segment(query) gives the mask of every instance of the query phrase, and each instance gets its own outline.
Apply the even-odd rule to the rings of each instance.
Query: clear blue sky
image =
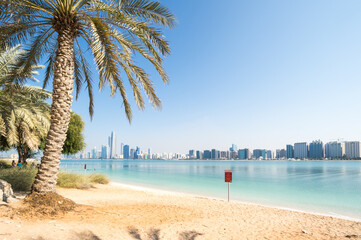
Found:
[[[139,146],[145,151],[149,146],[153,152],[186,152],[190,149],[228,149],[233,142],[240,147],[273,149],[284,148],[287,143],[320,139],[325,142],[341,138],[348,140],[361,140],[361,80],[361,1],[305,0],[300,1],[278,0],[229,0],[225,1],[205,0],[166,1],[160,1],[172,10],[178,18],[178,24],[174,30],[166,30],[165,35],[171,44],[172,54],[165,59],[165,68],[170,76],[170,85],[164,85],[154,70],[147,64],[140,61],[149,72],[157,88],[157,92],[163,103],[162,111],[154,110],[149,104],[144,112],[137,111],[133,100],[134,117],[131,126],[127,121],[121,103],[120,96],[110,99],[108,88],[95,94],[95,116],[91,122],[88,113],[88,98],[84,88],[79,100],[73,103],[72,109],[81,115],[86,122],[85,135],[88,149],[105,144],[112,130],[116,132],[119,146],[121,141],[134,147]]]

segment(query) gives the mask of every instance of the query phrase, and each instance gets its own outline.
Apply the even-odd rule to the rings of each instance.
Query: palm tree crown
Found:
[[[132,114],[123,80],[124,76],[128,79],[137,104],[140,109],[144,109],[144,101],[140,89],[143,88],[153,106],[160,107],[161,103],[160,99],[156,96],[153,84],[148,75],[143,69],[135,64],[134,59],[135,52],[139,54],[149,61],[155,68],[164,82],[168,83],[168,77],[162,66],[162,57],[170,53],[169,45],[159,29],[155,28],[151,24],[158,24],[165,27],[173,27],[175,23],[175,16],[166,8],[156,1],[140,0],[113,0],[107,1],[97,0],[2,0],[0,19],[0,42],[6,42],[13,45],[24,41],[28,42],[26,52],[18,63],[18,68],[25,72],[33,65],[45,57],[47,61],[46,75],[44,81],[44,88],[53,75],[56,50],[59,46],[59,35],[67,31],[74,45],[73,57],[74,65],[74,74],[77,98],[83,82],[87,87],[90,100],[89,109],[90,115],[93,116],[92,74],[84,51],[91,49],[99,74],[99,88],[102,89],[107,82],[110,86],[112,97],[118,90],[122,97],[127,117],[131,122]],[[21,83],[18,71],[12,78]],[[121,75],[119,69],[123,69],[125,76]]]
[[[24,161],[30,152],[38,150],[41,138],[45,138],[49,128],[50,122],[50,106],[45,100],[50,97],[50,93],[42,89],[37,87],[16,85],[12,83],[9,77],[10,73],[23,53],[19,46],[0,50],[0,135],[10,147],[15,147],[18,151],[20,161]],[[42,66],[32,66],[29,72],[22,77],[27,78],[36,79],[31,75],[37,73],[36,69]]]

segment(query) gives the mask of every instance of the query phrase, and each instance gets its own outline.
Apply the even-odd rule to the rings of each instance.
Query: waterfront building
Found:
[[[130,149],[130,159],[134,159],[135,157],[136,150],[134,149]]]
[[[345,153],[345,143],[337,141],[332,141],[334,142],[329,142],[326,144],[325,145],[325,156],[326,158],[335,159],[340,159],[344,157]]]
[[[198,150],[196,152],[196,159],[202,159],[202,152]]]
[[[266,157],[266,150],[264,149],[254,149],[253,152],[253,158],[258,159],[262,159],[260,158],[265,159]]]
[[[279,153],[279,159],[285,159],[286,157],[286,150],[285,149],[281,149]]]
[[[232,145],[229,150],[232,152],[233,150],[233,152],[237,152],[238,150],[237,145],[233,144]]]
[[[323,159],[324,157],[324,149],[323,142],[319,140],[318,141],[314,141],[309,144],[309,159]]]
[[[87,152],[87,159],[90,159],[91,157],[91,152]]]
[[[108,144],[110,149],[109,152],[109,158],[111,159],[116,157],[116,136],[114,132],[112,130],[111,135],[108,139]]]
[[[212,155],[211,151],[209,150],[204,150],[203,157],[205,159],[211,159]]]
[[[130,152],[129,145],[124,145],[123,150],[123,158],[126,159],[130,159]]]
[[[195,158],[195,150],[189,150],[189,158],[191,159]]]
[[[300,143],[295,143],[294,146],[294,158],[299,159],[304,159],[308,158],[308,144],[306,142],[302,142]]]
[[[107,146],[103,145],[101,151],[101,159],[107,159],[108,151],[108,150]]]
[[[215,160],[213,159],[219,159],[219,151],[215,149],[212,149],[211,152],[211,159]]]
[[[238,150],[238,158],[241,159],[249,159],[250,155],[249,157],[249,149],[245,148],[246,149],[242,149]]]
[[[124,145],[122,142],[120,145],[120,155],[123,156],[123,151]]]
[[[276,149],[276,154],[275,158],[278,159],[280,159],[280,149]]]
[[[345,144],[345,158],[350,159],[359,159],[361,158],[360,151],[360,142],[358,141],[347,141],[343,144]]]
[[[148,159],[151,159],[151,150],[152,149],[148,148]]]
[[[228,159],[227,156],[227,151],[220,151],[220,159]]]
[[[97,158],[97,151],[95,146],[92,150],[92,158],[95,159]]]
[[[294,149],[292,145],[286,145],[286,157],[287,159],[291,159],[294,158]]]
[[[237,159],[238,157],[238,151],[226,151],[226,159]],[[228,154],[228,158],[227,156]]]
[[[271,150],[267,150],[266,154],[266,158],[269,159],[273,159],[273,152]]]

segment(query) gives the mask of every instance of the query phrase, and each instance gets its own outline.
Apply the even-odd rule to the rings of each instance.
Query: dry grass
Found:
[[[110,182],[109,181],[105,175],[99,174],[86,175],[70,173],[66,172],[60,172],[58,175],[57,185],[60,187],[66,188],[87,189],[92,187],[92,184],[107,184]]]

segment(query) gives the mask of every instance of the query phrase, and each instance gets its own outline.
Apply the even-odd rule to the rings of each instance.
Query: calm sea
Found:
[[[353,218],[361,220],[361,161],[187,161],[139,160],[61,160],[61,169],[64,170],[84,173],[84,164],[87,165],[87,175],[95,172],[107,175],[111,181],[180,192],[190,193],[212,197],[227,199],[227,185],[224,181],[224,170],[233,170],[233,181],[230,186],[230,199],[271,206],[287,208],[336,216]]]

